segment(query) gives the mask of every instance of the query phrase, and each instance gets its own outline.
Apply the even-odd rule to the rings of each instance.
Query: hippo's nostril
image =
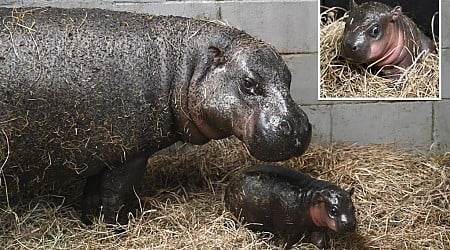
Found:
[[[352,45],[352,51],[357,51],[358,50],[358,46],[354,45],[353,47]]]
[[[346,230],[350,231],[354,231],[356,227],[356,222],[354,221],[343,221],[343,225],[346,229]]]
[[[292,129],[291,125],[288,121],[284,120],[280,122],[279,126],[278,126],[281,131],[285,134],[291,134]]]

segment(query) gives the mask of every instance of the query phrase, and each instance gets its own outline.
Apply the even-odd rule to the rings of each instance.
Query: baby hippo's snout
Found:
[[[359,47],[358,44],[354,43],[355,42],[349,41],[348,38],[345,42],[344,40],[344,53],[349,54],[353,53],[357,51],[359,51]]]
[[[351,61],[361,63],[365,62],[367,59],[367,51],[369,49],[364,47],[364,43],[360,40],[362,39],[357,39],[350,37],[345,36],[342,48],[342,53],[344,57]]]
[[[350,232],[354,232],[356,229],[356,220],[354,216],[350,218],[346,215],[341,215],[340,218],[340,232],[343,233]]]

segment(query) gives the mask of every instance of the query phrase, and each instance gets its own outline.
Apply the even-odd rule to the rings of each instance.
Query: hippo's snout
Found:
[[[345,41],[347,42],[344,42],[344,52],[348,54],[357,53],[360,49],[360,45],[349,41]]]
[[[290,135],[294,133],[293,132],[292,126],[290,122],[286,120],[283,120],[279,123],[278,128],[279,130],[286,135]]]
[[[255,124],[253,129],[254,133],[246,140],[249,151],[257,159],[265,161],[280,161],[289,159],[289,158],[302,155],[308,147],[311,139],[312,130],[306,114],[295,104],[290,111],[283,115],[276,114],[276,115],[270,112],[266,113],[261,113],[259,118]]]
[[[367,59],[367,52],[368,48],[365,47],[363,42],[359,40],[361,40],[362,39],[357,39],[345,37],[344,40],[342,47],[342,53],[344,57],[351,61],[362,63],[366,61]]]
[[[355,218],[350,218],[344,217],[346,218],[342,218],[341,221],[339,228],[340,233],[353,232],[356,230],[356,222]]]

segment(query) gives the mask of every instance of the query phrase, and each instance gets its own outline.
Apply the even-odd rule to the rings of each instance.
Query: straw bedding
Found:
[[[126,226],[128,233],[115,234],[100,221],[86,227],[79,220],[79,210],[75,205],[80,197],[80,186],[73,186],[61,191],[67,196],[45,195],[24,197],[19,201],[11,201],[9,206],[1,203],[0,232],[0,245],[7,249],[143,249],[277,249],[281,242],[274,241],[269,233],[253,233],[235,221],[230,213],[225,210],[222,200],[224,189],[231,178],[247,167],[258,162],[249,156],[242,144],[235,139],[228,139],[152,157],[140,194],[141,213]],[[332,249],[450,249],[450,154],[431,155],[408,153],[386,145],[333,145],[322,147],[312,145],[306,154],[282,163],[288,166],[295,167],[316,177],[334,182],[344,188],[355,187],[354,203],[357,209],[358,228],[356,233],[346,236],[332,237]],[[300,243],[296,245],[297,249],[315,249],[311,244]]]
[[[322,21],[320,27],[320,98],[429,98],[439,98],[439,54],[422,52],[417,57],[412,65],[405,69],[401,77],[395,80],[383,78],[377,75],[380,73],[376,71],[371,72],[361,65],[351,64],[340,56],[345,23],[342,18],[334,20],[336,8],[332,8],[320,14]]]

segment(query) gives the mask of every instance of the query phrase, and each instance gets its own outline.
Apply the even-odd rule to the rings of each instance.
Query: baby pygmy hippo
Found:
[[[403,14],[400,5],[393,8],[378,2],[367,2],[357,5],[354,0],[350,0],[350,10],[345,25],[342,51],[344,57],[351,61],[362,63],[372,64],[378,68],[382,68],[381,72],[383,76],[390,78],[398,78],[401,73],[401,68],[405,68],[411,65],[414,57],[424,50],[435,51],[434,43],[424,34],[410,18]]]
[[[331,230],[337,233],[355,232],[356,225],[355,210],[351,197],[353,189],[346,191],[329,182],[315,179],[308,175],[287,167],[263,164],[251,167],[240,176],[229,184],[225,193],[225,205],[231,212],[251,229],[259,231],[269,231],[280,237],[286,242],[285,249],[289,249],[294,244],[300,240],[303,235],[319,248],[325,248],[327,243],[327,230]]]

